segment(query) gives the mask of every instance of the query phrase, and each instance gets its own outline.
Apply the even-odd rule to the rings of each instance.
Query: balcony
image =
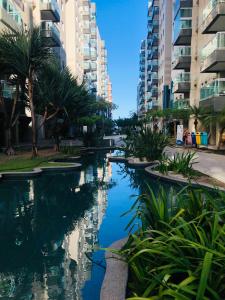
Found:
[[[182,46],[191,45],[192,29],[192,8],[183,8],[181,9],[180,9],[176,16],[175,16],[173,28],[173,42],[175,46]]]
[[[203,73],[207,73],[224,72],[225,68],[225,33],[223,32],[218,32],[214,37],[203,49],[201,53],[201,72]]]
[[[182,46],[191,45],[192,29],[192,21],[190,20],[182,20],[179,27],[177,28],[176,35],[174,35],[174,45],[177,46]]]
[[[190,106],[190,101],[191,100],[182,98],[180,99],[176,99],[175,98],[174,103],[173,105],[175,109],[188,109]]]
[[[225,106],[225,78],[221,78],[212,81],[209,84],[202,87],[200,93],[200,106],[203,107],[209,107],[213,109],[213,111],[217,112],[223,110]]]
[[[159,71],[158,70],[158,61],[156,58],[155,60],[151,60],[148,66],[148,69],[147,70],[152,73],[155,72]]]
[[[155,73],[151,73],[150,77],[149,75],[150,79],[150,84],[151,86],[158,85],[158,74],[156,71]]]
[[[174,7],[174,15],[177,15],[178,11],[183,8],[189,8],[193,7],[193,0],[175,0]]]
[[[152,89],[151,87],[150,94],[151,98],[158,98],[158,88],[157,87],[153,87]]]
[[[41,20],[45,21],[60,22],[60,11],[56,0],[41,0],[40,4]]]
[[[5,2],[0,1],[0,31],[5,30],[9,30],[18,31],[22,25],[22,20],[21,16],[17,11],[14,6],[10,1],[3,1]]]
[[[191,64],[191,47],[187,46],[185,47],[175,47],[174,61],[172,62],[172,66],[174,70],[179,70],[181,69],[186,70],[190,70]]]
[[[203,11],[203,22],[201,26],[201,29],[202,33],[208,34],[215,33],[221,31],[225,31],[225,0],[210,0],[208,5],[207,5]]]
[[[174,79],[174,83],[173,92],[176,93],[189,93],[190,91],[190,85],[191,87],[190,78],[190,73],[182,72]]]
[[[49,22],[42,22],[41,27],[41,33],[47,47],[59,47],[61,46],[60,35],[58,28],[53,24],[55,23]]]

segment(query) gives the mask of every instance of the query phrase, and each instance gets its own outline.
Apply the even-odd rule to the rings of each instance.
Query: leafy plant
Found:
[[[193,152],[190,152],[186,153],[181,153],[183,154],[178,153],[176,154],[172,157],[168,157],[168,156],[164,154],[158,165],[157,170],[161,173],[166,174],[170,171],[180,174],[181,174],[187,177],[190,177],[197,174],[193,169],[193,165],[197,163],[195,160],[195,155],[197,154]]]
[[[155,132],[148,128],[143,127],[140,131],[133,131],[129,133],[125,141],[127,146],[126,151],[128,155],[132,155],[139,158],[141,160],[153,161],[161,158],[164,149],[168,144],[168,137],[164,135],[161,133]]]
[[[142,196],[138,198],[132,209],[136,211],[135,217],[141,219],[142,223],[142,229],[131,235],[126,246],[121,250],[120,254],[127,259],[130,269],[130,277],[128,285],[131,299],[161,299],[165,300],[176,299],[188,300],[193,299],[204,300],[224,299],[225,295],[225,276],[224,267],[225,249],[224,245],[225,241],[224,223],[225,219],[225,194],[217,191],[211,194],[204,190],[194,190],[190,187],[187,187],[178,192],[172,190],[168,195],[162,187],[157,195],[150,189]],[[132,226],[132,219],[129,225]]]

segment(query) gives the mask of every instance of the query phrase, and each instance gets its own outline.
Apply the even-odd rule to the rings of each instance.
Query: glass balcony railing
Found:
[[[218,32],[210,42],[202,49],[201,54],[201,60],[203,61],[209,56],[216,50],[220,49],[225,50],[225,32]]]
[[[189,56],[191,56],[191,47],[189,46],[184,46],[180,47],[175,47],[174,52],[174,58],[177,59],[180,57]]]
[[[174,102],[173,107],[176,109],[186,109],[190,107],[190,101],[191,100],[182,98],[180,99],[176,99]]]
[[[190,73],[186,72],[181,72],[183,73],[178,74],[176,78],[175,76],[174,83],[175,84],[177,83],[190,82]]]
[[[221,3],[225,3],[225,0],[209,0],[209,2],[207,6],[203,9],[203,20],[207,18],[211,13],[216,6],[216,5]]]
[[[151,76],[152,81],[154,79],[158,79],[158,73],[157,72],[153,72],[152,71]]]
[[[225,78],[219,78],[221,79],[217,79],[211,82],[207,85],[203,86],[200,91],[200,100],[203,101],[213,97],[224,96],[225,96]]]
[[[2,8],[6,11],[8,15],[10,15],[13,20],[20,26],[22,25],[22,18],[20,14],[15,7],[11,1],[7,0],[0,0],[0,8]]]

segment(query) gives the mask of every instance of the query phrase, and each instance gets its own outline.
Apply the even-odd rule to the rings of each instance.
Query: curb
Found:
[[[107,268],[106,266],[106,271],[101,290],[100,299],[101,300],[124,300],[126,299],[126,295],[128,276],[128,266],[126,262],[122,261],[120,257],[116,254],[110,252],[106,252],[105,256],[106,260]],[[118,241],[114,243],[109,247],[112,249],[120,250],[126,243],[128,239],[129,238],[125,238],[123,239]]]
[[[166,175],[162,174],[157,171],[154,171],[154,168],[158,165],[156,164],[149,167],[145,168],[145,171],[151,176],[160,180],[166,181],[180,184],[179,183],[183,185],[187,185],[191,183],[192,186],[195,187],[202,187],[214,190],[216,189],[220,191],[225,192],[225,188],[220,187],[218,186],[214,186],[210,184],[205,183],[200,181],[201,182],[193,182],[192,180],[188,181],[190,180],[184,178],[179,175]]]

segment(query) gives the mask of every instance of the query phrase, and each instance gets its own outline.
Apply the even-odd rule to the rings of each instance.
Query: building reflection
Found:
[[[81,291],[84,284],[90,277],[92,266],[91,258],[93,250],[98,244],[98,232],[104,216],[107,205],[107,192],[111,185],[111,167],[106,155],[101,155],[92,159],[92,163],[87,163],[81,172],[49,175],[45,175],[32,180],[7,181],[0,183],[0,299],[27,299],[44,300],[50,299],[55,300],[60,299],[77,300],[82,299]]]

